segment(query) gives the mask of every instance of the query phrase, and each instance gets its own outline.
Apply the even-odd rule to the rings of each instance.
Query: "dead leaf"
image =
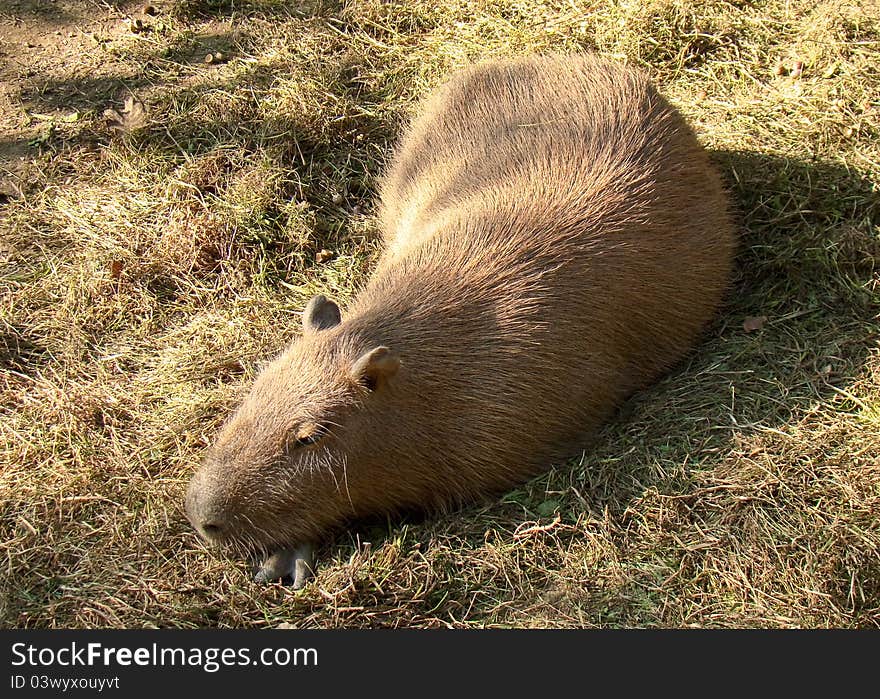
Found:
[[[123,262],[120,260],[113,260],[110,264],[110,275],[111,279],[116,280],[120,279],[122,273],[123,267]]]
[[[132,96],[128,96],[124,102],[122,110],[118,112],[113,109],[109,109],[105,110],[104,115],[108,120],[111,128],[124,132],[131,132],[146,125],[147,121],[145,108],[142,102]]]
[[[743,327],[744,331],[749,332],[760,330],[763,328],[768,319],[767,316],[761,316],[757,317],[746,317],[743,322]]]

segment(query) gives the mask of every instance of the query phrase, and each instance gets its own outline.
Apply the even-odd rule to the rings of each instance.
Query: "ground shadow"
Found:
[[[311,17],[334,16],[341,10],[342,3],[331,0],[246,0],[242,2],[235,0],[178,0],[172,11],[184,17],[228,19],[238,16],[287,17]]]

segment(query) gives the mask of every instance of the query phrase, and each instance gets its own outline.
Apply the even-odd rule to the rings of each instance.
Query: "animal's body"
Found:
[[[628,395],[655,380],[691,348],[718,307],[729,276],[736,239],[727,197],[706,152],[682,118],[640,73],[594,57],[545,57],[486,63],[461,72],[429,98],[400,141],[381,186],[380,217],[387,247],[370,279],[341,318],[336,305],[318,296],[304,312],[304,334],[258,377],[252,391],[223,430],[190,488],[187,511],[199,530],[216,542],[252,544],[271,552],[314,541],[351,518],[415,507],[432,508],[503,490],[584,449],[599,426]]]

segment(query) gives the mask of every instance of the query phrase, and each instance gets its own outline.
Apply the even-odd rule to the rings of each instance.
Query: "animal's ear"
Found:
[[[302,319],[304,332],[315,332],[333,327],[337,325],[341,322],[341,316],[339,308],[334,302],[321,295],[316,295],[309,302],[303,312]]]
[[[399,358],[388,347],[380,346],[365,353],[353,363],[350,372],[355,381],[363,385],[371,391],[375,390],[396,374],[400,364]]]

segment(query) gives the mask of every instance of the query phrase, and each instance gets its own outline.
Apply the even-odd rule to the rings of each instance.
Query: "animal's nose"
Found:
[[[214,521],[207,521],[196,525],[197,530],[209,541],[215,541],[223,538],[224,534],[224,526]]]
[[[196,530],[209,542],[217,542],[225,537],[228,527],[228,518],[217,506],[207,489],[200,482],[197,476],[190,484],[186,495],[185,509],[187,517]]]

